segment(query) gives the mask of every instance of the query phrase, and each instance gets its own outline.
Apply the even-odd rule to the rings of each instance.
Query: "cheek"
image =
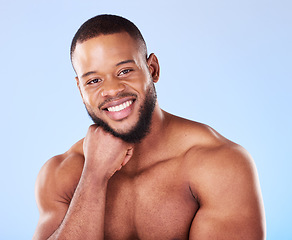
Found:
[[[93,89],[87,90],[83,89],[82,94],[84,103],[91,105],[97,104],[98,96],[98,91],[91,90]]]
[[[142,74],[136,78],[131,84],[131,87],[135,90],[141,94],[142,94],[148,89],[149,85],[150,83],[151,85],[151,79],[149,75],[145,74]]]

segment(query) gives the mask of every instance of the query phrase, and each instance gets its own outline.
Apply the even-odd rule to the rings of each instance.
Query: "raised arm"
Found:
[[[190,184],[192,190],[197,197],[200,207],[195,217],[191,226],[190,235],[190,240],[211,240],[215,239],[220,240],[235,240],[239,239],[254,240],[261,240],[265,239],[265,223],[262,199],[259,186],[257,173],[253,161],[247,152],[239,146],[235,146],[223,146],[210,149],[202,150],[200,155],[201,157],[199,165],[195,167],[196,170]]]
[[[132,153],[131,147],[120,140],[106,133],[101,129],[93,125],[89,129],[83,144],[84,155],[74,153],[61,155],[53,158],[46,163],[39,174],[36,186],[36,198],[40,213],[40,219],[33,239],[68,239],[72,240],[77,239],[104,239],[104,218],[107,183],[111,176],[124,165],[125,165],[130,158]]]

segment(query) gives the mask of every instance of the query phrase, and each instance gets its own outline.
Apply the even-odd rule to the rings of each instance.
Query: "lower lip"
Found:
[[[136,103],[134,101],[131,105],[120,111],[115,111],[117,112],[112,111],[112,112],[105,110],[105,112],[111,119],[116,121],[120,121],[128,117],[131,113],[133,109],[133,105]]]

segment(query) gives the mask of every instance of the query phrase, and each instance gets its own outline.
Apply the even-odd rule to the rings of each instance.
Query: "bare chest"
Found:
[[[188,239],[188,235],[191,223],[198,208],[198,206],[189,189],[188,184],[182,172],[175,168],[166,166],[157,167],[144,172],[139,175],[132,178],[126,176],[121,173],[116,174],[110,182],[108,186],[105,221],[105,239]]]

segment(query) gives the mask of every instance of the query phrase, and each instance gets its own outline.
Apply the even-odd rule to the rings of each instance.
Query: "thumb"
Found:
[[[126,165],[133,155],[133,147],[132,147],[127,150],[126,155],[121,165],[124,166]]]

